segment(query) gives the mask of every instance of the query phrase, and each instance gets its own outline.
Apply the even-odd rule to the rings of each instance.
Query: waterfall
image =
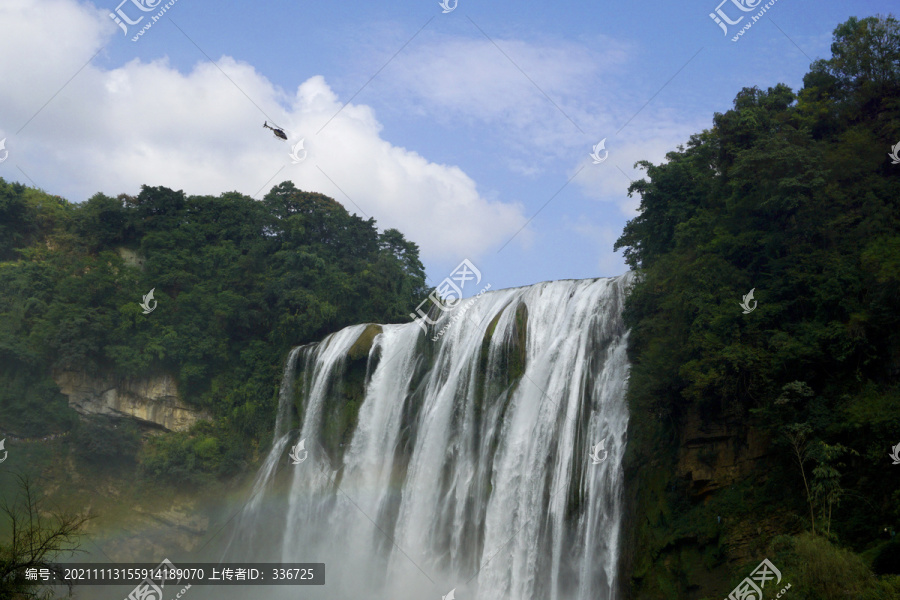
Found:
[[[275,444],[285,435],[285,427],[289,422],[291,401],[293,397],[295,373],[298,354],[304,348],[299,346],[292,349],[286,362],[279,393],[279,399],[274,430],[273,444]]]
[[[628,416],[624,398],[629,370],[622,307],[632,275],[613,278],[559,281],[485,293],[434,342],[431,337],[450,319],[449,313],[427,334],[416,324],[350,326],[291,356],[298,361],[300,431],[295,439],[304,441],[309,457],[294,465],[284,451],[290,435],[283,432],[288,418],[280,406],[272,450],[254,481],[254,510],[249,503],[237,526],[240,540],[254,537],[247,529],[266,530],[264,547],[247,543],[234,548],[236,558],[257,562],[325,562],[326,586],[266,587],[265,598],[439,599],[454,589],[457,600],[533,599],[564,600],[615,600],[624,478],[621,465],[626,439]],[[280,403],[292,395],[293,368],[286,367]],[[260,513],[270,498],[279,509]]]
[[[294,393],[295,372],[299,353],[306,348],[299,346],[292,349],[286,361],[279,391],[279,399],[272,443],[272,447],[258,472],[252,485],[250,497],[241,512],[230,539],[225,548],[224,556],[233,556],[233,549],[236,544],[241,548],[240,554],[253,547],[259,530],[261,506],[265,490],[268,486],[275,472],[279,460],[289,440],[289,436],[285,430],[290,423],[291,403]]]

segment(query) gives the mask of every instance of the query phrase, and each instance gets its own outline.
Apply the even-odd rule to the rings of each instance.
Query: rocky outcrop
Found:
[[[797,529],[788,512],[775,510],[741,512],[732,506],[752,486],[765,486],[774,448],[768,433],[751,425],[747,416],[734,412],[716,413],[700,409],[695,403],[687,405],[676,426],[677,438],[668,443],[669,429],[655,424],[651,417],[633,413],[629,425],[629,453],[626,458],[626,510],[621,527],[624,532],[619,572],[623,582],[623,599],[683,598],[687,600],[725,597],[734,586],[737,571],[747,573],[765,556],[774,537]]]
[[[701,417],[696,408],[688,410],[682,423],[676,474],[692,483],[689,489],[697,502],[705,502],[717,491],[750,478],[755,478],[760,482],[764,480],[771,449],[769,437],[763,432],[747,425],[736,415],[724,415],[715,420]],[[792,529],[779,515],[755,515],[743,521],[726,516],[721,525],[720,544],[728,565],[739,565],[751,562],[765,550],[766,544],[778,534]],[[699,538],[692,539],[699,544]]]
[[[106,376],[92,377],[82,372],[62,371],[54,373],[53,377],[63,394],[67,396],[69,405],[82,415],[104,415],[130,418],[171,431],[185,431],[199,420],[210,419],[209,415],[186,405],[179,397],[175,380],[169,374],[142,378],[133,378]]]
[[[90,484],[91,492],[84,511],[103,515],[104,519],[97,519],[87,524],[84,531],[93,541],[88,551],[98,551],[93,557],[102,560],[113,556],[118,563],[136,562],[158,563],[164,558],[170,558],[178,566],[178,557],[198,550],[208,541],[211,519],[224,510],[221,491],[190,492],[166,490],[161,494],[142,495],[135,492],[135,486],[126,479],[92,474],[89,479],[75,475],[72,485],[78,489]],[[129,507],[126,513],[118,509],[123,503]]]
[[[701,497],[745,478],[759,467],[768,450],[768,439],[758,430],[741,425],[738,419],[704,420],[695,409],[686,414],[682,428],[677,467],[678,475],[691,481],[693,494]]]
[[[126,265],[135,267],[143,271],[146,259],[134,251],[124,247],[120,247],[116,250]]]

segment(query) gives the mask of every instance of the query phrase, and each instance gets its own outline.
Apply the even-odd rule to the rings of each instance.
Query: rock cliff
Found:
[[[738,418],[710,420],[702,418],[696,408],[691,407],[686,414],[680,433],[679,454],[677,466],[677,475],[690,481],[692,493],[699,499],[715,491],[745,478],[751,473],[759,469],[768,451],[768,439],[758,431],[742,424]]]
[[[185,431],[198,421],[211,418],[208,414],[188,406],[180,399],[175,380],[169,375],[161,375],[142,378],[132,378],[108,376],[93,377],[81,372],[61,371],[52,375],[63,394],[67,396],[70,407],[83,415],[105,415],[133,418],[144,423],[172,431]]]

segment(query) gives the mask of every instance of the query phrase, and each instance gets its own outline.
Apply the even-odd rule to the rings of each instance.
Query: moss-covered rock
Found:
[[[373,357],[372,364],[369,364],[369,356],[375,339],[383,330],[381,326],[376,324],[368,324],[350,349],[344,362],[332,376],[331,380],[334,385],[323,408],[321,440],[326,451],[335,464],[340,464],[345,446],[351,441],[352,435],[357,426],[359,410],[364,400],[368,376],[374,369],[379,357]]]
[[[516,309],[512,334],[509,348],[508,373],[509,379],[517,381],[524,375],[526,364],[526,338],[528,318],[528,312],[525,303],[520,303]]]
[[[348,353],[348,356],[352,362],[361,359],[367,359],[374,342],[375,337],[383,332],[382,326],[378,324],[370,324],[366,325],[364,330],[357,340],[351,347]]]
[[[506,378],[506,383],[516,381],[524,375],[526,360],[526,338],[528,315],[527,306],[521,302],[516,308],[512,333],[503,354],[503,374]],[[492,341],[498,322],[505,311],[499,311],[489,324],[482,341],[479,359],[480,371],[483,374],[488,365],[489,354]]]
[[[493,418],[502,423],[510,399],[524,372],[526,361],[526,349],[525,345],[527,322],[527,307],[520,303],[516,308],[512,332],[501,349],[492,359],[490,349],[500,318],[509,308],[499,311],[488,325],[482,340],[479,356],[474,396],[475,420],[480,423],[488,409],[500,402],[499,412]],[[491,453],[496,452],[497,437],[492,443]]]

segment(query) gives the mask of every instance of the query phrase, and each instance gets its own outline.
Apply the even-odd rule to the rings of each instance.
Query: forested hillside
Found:
[[[50,375],[59,368],[136,377],[159,371],[175,375],[184,400],[213,414],[216,420],[189,434],[171,434],[155,439],[143,462],[150,472],[171,477],[227,472],[243,460],[263,432],[271,429],[283,361],[290,347],[317,340],[351,323],[408,321],[408,313],[427,293],[417,246],[393,229],[378,233],[373,219],[363,220],[324,195],[299,191],[289,181],[272,189],[261,202],[237,193],[197,197],[160,187],[144,187],[139,195],[113,198],[98,194],[80,205],[0,179],[0,349],[0,421],[7,432],[22,436],[41,436],[80,427]],[[133,448],[127,428],[81,436],[95,457],[120,454],[123,447]],[[153,288],[157,308],[145,315],[139,302]]]
[[[900,140],[900,27],[893,17],[849,20],[835,28],[831,59],[814,61],[798,93],[781,84],[766,90],[745,87],[735,98],[733,109],[714,117],[712,128],[695,135],[661,164],[640,163],[648,175],[629,189],[641,197],[641,214],[629,222],[617,244],[640,275],[626,308],[633,364],[629,394],[631,417],[628,470],[636,505],[633,521],[633,598],[722,598],[766,556],[791,578],[790,598],[898,598],[900,585],[877,580],[871,573],[900,573],[900,542],[888,543],[900,525],[900,466],[893,465],[888,453],[900,440],[900,166],[887,155]],[[709,476],[691,482],[682,463],[693,437],[709,447]],[[759,441],[766,451],[747,476],[733,476],[743,467],[738,459],[731,472],[716,468],[724,448],[741,458]],[[746,315],[738,303],[752,288],[758,306]]]

